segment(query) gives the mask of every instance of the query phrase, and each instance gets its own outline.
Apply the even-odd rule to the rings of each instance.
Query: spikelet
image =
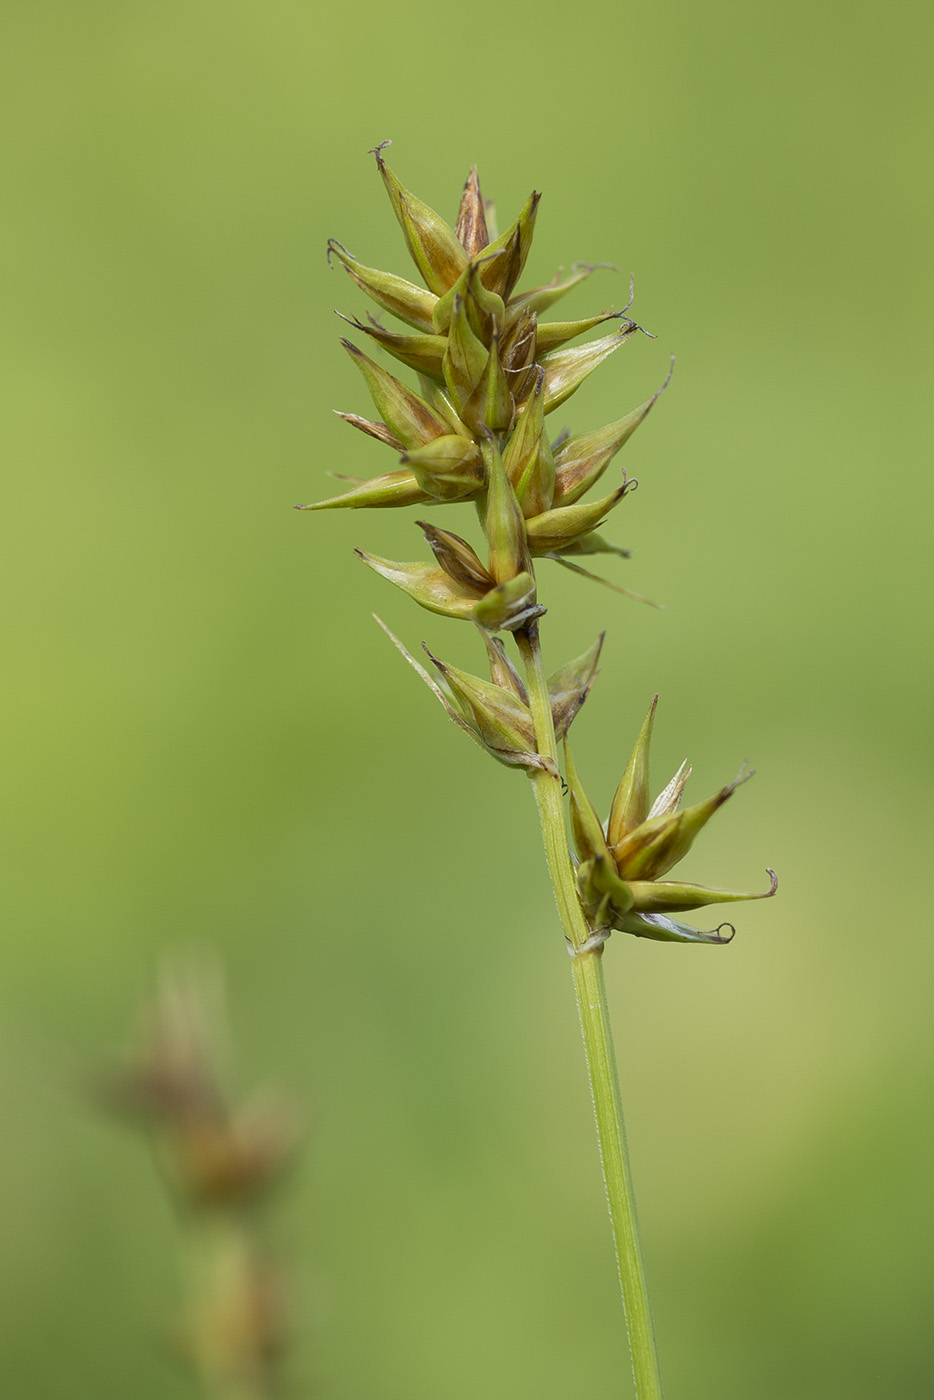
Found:
[[[672,914],[719,904],[774,897],[778,884],[777,875],[769,869],[770,888],[762,892],[736,891],[662,879],[687,853],[711,817],[753,773],[743,767],[734,779],[708,798],[682,810],[679,804],[691,770],[685,762],[651,805],[649,798],[648,760],[657,700],[655,695],[615,794],[605,831],[583,787],[568,748],[566,752],[572,834],[579,858],[577,881],[582,905],[592,928],[615,929],[657,941],[725,943],[733,936],[733,925],[725,924],[706,932],[671,918]]]
[[[417,377],[417,388],[403,381],[346,338],[342,343],[363,377],[375,405],[376,419],[341,412],[340,417],[399,455],[392,469],[339,495],[297,509],[333,510],[475,501],[487,539],[486,587],[475,569],[468,580],[449,575],[444,557],[433,564],[396,563],[359,550],[360,557],[428,609],[478,623],[490,632],[525,627],[539,615],[533,560],[601,552],[626,556],[627,551],[606,543],[596,531],[634,484],[624,474],[609,493],[589,503],[581,500],[650,410],[658,395],[609,426],[551,445],[543,420],[574,393],[591,373],[642,329],[624,307],[568,321],[539,321],[539,317],[604,264],[575,264],[570,275],[524,291],[518,289],[532,243],[540,197],[535,191],[503,234],[493,238],[476,168],[469,173],[454,226],[404,187],[384,158],[386,142],[372,153],[421,285],[367,265],[332,238],[327,255],[376,306],[400,323],[390,329],[375,315],[344,320],[359,334]],[[577,346],[569,343],[599,327],[606,332]]]

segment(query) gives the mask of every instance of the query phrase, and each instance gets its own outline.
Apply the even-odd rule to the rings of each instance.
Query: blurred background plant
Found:
[[[204,961],[164,968],[152,1000],[144,1009],[137,1046],[125,1062],[98,1076],[95,1098],[114,1115],[144,1130],[150,1138],[180,1226],[186,1285],[180,1316],[169,1332],[171,1346],[199,1378],[208,1400],[259,1400],[279,1394],[282,1354],[288,1338],[288,1309],[283,1266],[267,1242],[262,1207],[290,1162],[298,1137],[294,1112],[271,1092],[239,1104],[231,1097],[232,1049],[220,967]]]
[[[377,658],[372,609],[408,636],[412,609],[349,556],[370,543],[359,515],[332,516],[328,557],[348,551],[325,588],[308,525],[290,506],[334,492],[325,471],[369,476],[373,457],[329,411],[360,403],[356,370],[326,337],[348,279],[324,260],[329,236],[379,268],[401,265],[402,237],[375,209],[370,146],[392,135],[411,186],[450,218],[472,162],[504,212],[543,189],[531,281],[580,256],[619,264],[614,305],[634,270],[640,316],[659,339],[582,388],[556,426],[587,429],[648,398],[679,355],[663,406],[625,449],[639,485],[614,577],[666,606],[648,610],[567,576],[548,616],[558,658],[608,626],[614,635],[573,754],[602,813],[653,692],[662,692],[655,771],[674,771],[688,734],[700,793],[747,757],[759,776],[743,790],[743,820],[712,824],[686,876],[757,883],[764,855],[783,875],[780,901],[749,907],[725,956],[627,941],[606,964],[635,1157],[633,1163],[669,1395],[706,1400],[882,1400],[931,1390],[929,1246],[934,1138],[924,1108],[932,1063],[929,998],[934,959],[921,876],[930,846],[930,356],[929,11],[916,3],[766,10],[730,3],[615,6],[473,7],[470,21],[502,61],[472,64],[470,113],[451,115],[444,90],[469,45],[462,13],[426,6],[319,11],[289,3],[12,0],[3,15],[3,350],[5,777],[2,813],[4,966],[0,997],[3,1235],[0,1394],[39,1400],[86,1393],[96,1400],[191,1400],[191,1379],[139,1339],[177,1285],[167,1239],[175,1224],[142,1153],[55,1095],[58,1048],[85,1065],[124,1035],[126,1011],[172,935],[221,949],[237,1014],[239,1058],[259,1080],[283,1078],[315,1126],[314,1185],[303,1162],[268,1223],[272,1248],[292,1258],[301,1317],[293,1366],[334,1399],[472,1400],[476,1393],[624,1395],[627,1368],[567,977],[523,786],[458,743],[408,669]],[[406,559],[418,539],[410,520],[383,514],[380,552]],[[513,62],[539,86],[539,103],[510,102]],[[418,636],[448,660],[445,625],[426,616]],[[520,920],[515,889],[539,891],[540,907]],[[430,842],[412,842],[412,813],[434,823]],[[457,792],[456,845],[439,792]],[[427,918],[405,898],[416,865]],[[605,735],[619,726],[618,761],[605,769]]]

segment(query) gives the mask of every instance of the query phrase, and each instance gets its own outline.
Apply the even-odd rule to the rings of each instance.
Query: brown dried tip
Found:
[[[465,184],[455,229],[456,236],[471,260],[490,243],[485,216],[485,207],[479,184],[477,168],[473,166]]]

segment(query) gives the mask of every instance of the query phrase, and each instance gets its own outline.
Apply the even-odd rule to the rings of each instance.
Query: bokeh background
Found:
[[[3,19],[4,619],[3,975],[0,984],[1,1393],[16,1400],[182,1400],[196,1392],[157,1340],[178,1296],[177,1227],[141,1143],[93,1113],[76,1089],[87,1069],[117,1053],[163,956],[191,946],[216,950],[226,966],[243,1083],[280,1082],[303,1107],[307,1145],[272,1225],[293,1275],[298,1335],[288,1370],[295,1397],[628,1396],[630,1382],[568,973],[524,778],[487,762],[451,726],[369,617],[469,668],[478,662],[469,632],[421,612],[354,561],[353,544],[405,559],[421,548],[409,513],[295,515],[290,504],[333,493],[326,471],[374,475],[390,458],[330,413],[368,408],[331,311],[362,312],[365,300],[323,256],[331,234],[369,263],[405,272],[406,254],[367,148],[390,136],[399,176],[450,218],[472,161],[506,222],[533,186],[545,192],[526,285],[580,258],[618,263],[567,302],[569,315],[624,302],[628,271],[636,273],[636,314],[659,338],[630,343],[552,421],[585,431],[646,398],[679,355],[673,385],[623,455],[641,487],[614,519],[634,559],[608,563],[616,579],[667,605],[658,612],[543,567],[549,652],[556,664],[608,629],[602,677],[576,729],[578,761],[600,805],[607,803],[651,693],[661,691],[654,772],[661,782],[689,754],[698,797],[751,761],[758,772],[692,852],[687,877],[747,887],[780,870],[780,900],[739,909],[733,946],[687,948],[613,939],[606,960],[668,1393],[691,1400],[870,1400],[931,1394],[931,929],[922,898],[930,848],[931,190],[928,177],[930,9],[918,3],[657,4],[328,6],[249,0],[9,0]]]

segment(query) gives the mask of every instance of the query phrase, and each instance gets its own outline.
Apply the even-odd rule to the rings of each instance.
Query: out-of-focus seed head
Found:
[[[109,1108],[142,1121],[153,1135],[166,1176],[181,1201],[191,1210],[231,1210],[250,1203],[274,1183],[293,1154],[299,1136],[295,1113],[276,1094],[266,1094],[244,1104],[231,1104],[227,1083],[229,1034],[225,1021],[222,983],[215,968],[208,967],[166,971],[146,1013],[141,1043],[131,1058],[101,1078],[98,1094]]]

